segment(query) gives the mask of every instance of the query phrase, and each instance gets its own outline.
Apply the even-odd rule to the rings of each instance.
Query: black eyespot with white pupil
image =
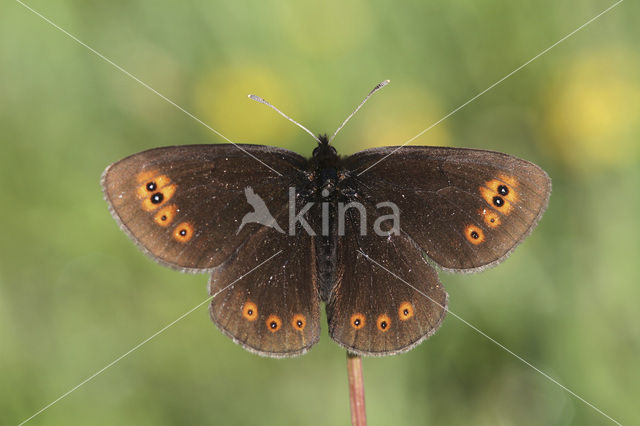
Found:
[[[253,315],[253,311],[252,309],[248,309],[247,312],[247,313],[249,316]]]
[[[303,325],[303,324],[302,320],[298,320],[297,319],[296,324],[300,329]]]
[[[278,327],[278,325],[276,321],[272,321],[270,324],[270,326],[273,330],[274,329]]]
[[[179,234],[182,236],[186,236],[187,232],[185,229],[183,229],[179,231]]]
[[[151,202],[154,204],[158,204],[162,202],[164,198],[163,194],[159,192],[154,194],[151,197]]]
[[[361,320],[359,319],[355,319],[354,321],[354,325],[357,326],[359,326],[361,324]]]
[[[497,189],[499,194],[503,196],[505,196],[509,194],[509,190],[507,186],[503,185],[499,185]]]
[[[470,234],[473,239],[477,239],[479,238],[479,234],[475,231],[472,231]]]
[[[146,189],[150,192],[154,191],[157,187],[156,183],[154,182],[150,182],[146,184]]]
[[[504,200],[500,196],[497,196],[493,197],[493,204],[498,207],[502,207],[504,204]]]
[[[380,326],[382,329],[386,329],[387,325],[387,322],[386,321],[382,321],[380,324]]]

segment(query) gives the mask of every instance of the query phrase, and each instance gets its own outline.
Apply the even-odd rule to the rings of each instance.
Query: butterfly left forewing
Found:
[[[191,272],[206,272],[226,260],[258,226],[248,225],[238,232],[240,220],[253,209],[246,201],[245,192],[247,187],[264,196],[264,201],[272,208],[280,209],[288,203],[286,191],[272,191],[272,187],[285,188],[301,175],[299,169],[306,161],[297,154],[283,149],[253,145],[242,145],[242,149],[260,157],[263,161],[280,172],[281,177],[233,145],[194,145],[158,148],[132,155],[109,166],[103,174],[102,187],[112,215],[121,227],[142,250],[156,261],[172,267]]]

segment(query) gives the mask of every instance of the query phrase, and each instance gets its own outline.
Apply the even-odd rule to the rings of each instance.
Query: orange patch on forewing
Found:
[[[351,326],[355,329],[358,330],[364,327],[366,320],[365,316],[360,313],[356,313],[351,316],[350,321]]]
[[[414,315],[414,310],[412,304],[406,301],[401,303],[399,308],[398,309],[398,314],[399,318],[401,321],[405,321],[413,317]]]
[[[377,327],[381,332],[385,332],[389,330],[391,324],[391,320],[388,315],[384,314],[378,316],[377,321]]]
[[[143,201],[142,204],[143,209],[147,211],[152,211],[156,209],[164,204],[172,198],[175,193],[177,187],[174,183],[166,186],[151,193],[149,193]],[[152,200],[155,194],[162,194],[162,200],[158,203],[153,203]]]
[[[166,187],[171,183],[171,179],[165,175],[161,175],[159,176],[154,176],[141,184],[138,188],[137,192],[138,198],[144,198],[150,194],[152,194]],[[150,184],[153,189],[148,189]]]
[[[486,202],[490,206],[497,211],[503,214],[507,215],[510,213],[513,206],[511,202],[504,196],[500,195],[497,191],[499,185],[495,185],[495,190],[490,188],[486,186],[480,186],[479,190],[482,197]],[[499,197],[502,201],[502,205],[497,205],[494,200],[495,197]],[[498,180],[494,180],[485,183],[485,185],[494,184]]]
[[[249,321],[253,321],[257,319],[258,317],[258,309],[255,303],[251,302],[252,301],[247,301],[242,307],[242,316]]]
[[[158,171],[154,170],[151,170],[147,171],[141,172],[136,175],[137,182],[140,184],[145,184],[150,181],[155,177],[158,175]]]
[[[483,208],[485,209],[480,209],[478,213],[483,217],[485,224],[491,228],[495,228],[499,226],[501,222],[500,215],[491,209]]]
[[[184,243],[188,242],[192,238],[194,231],[193,226],[188,222],[182,222],[176,226],[173,233],[173,237],[179,242]]]
[[[471,224],[467,225],[464,231],[464,234],[467,240],[473,244],[476,245],[480,244],[485,241],[485,236],[483,231],[475,225]]]
[[[267,328],[270,332],[274,333],[278,331],[281,327],[282,325],[282,321],[279,316],[271,314],[267,319],[266,322]]]
[[[305,328],[306,324],[306,319],[304,315],[300,314],[295,314],[292,319],[291,323],[294,329],[301,331]]]
[[[518,181],[515,177],[503,174],[500,174],[496,177],[505,183],[510,187],[515,189],[518,185]]]
[[[163,207],[163,208],[157,212],[154,216],[154,222],[159,225],[165,227],[169,225],[174,219],[177,211],[177,206],[173,204]]]

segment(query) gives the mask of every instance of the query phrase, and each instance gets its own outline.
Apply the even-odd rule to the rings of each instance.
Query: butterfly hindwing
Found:
[[[352,185],[361,198],[376,202],[391,201],[400,209],[402,232],[407,234],[434,262],[445,269],[457,271],[472,271],[498,263],[506,257],[533,229],[547,206],[551,188],[550,180],[545,172],[534,164],[503,153],[468,149],[433,147],[403,147],[382,161],[385,156],[395,151],[393,146],[362,151],[344,160]],[[378,164],[365,171],[370,166],[380,160]]]
[[[293,152],[284,149],[251,145],[241,145],[242,149],[260,157],[262,161],[280,172],[280,176],[233,145],[193,145],[153,149],[130,156],[109,166],[103,174],[102,183],[104,194],[112,214],[120,226],[143,251],[160,263],[186,271],[203,272],[210,270],[225,261],[259,226],[250,224],[237,233],[242,217],[253,210],[244,197],[247,187],[262,195],[269,208],[278,210],[286,207],[288,201],[285,189],[273,192],[272,188],[285,188],[298,178],[306,160]]]
[[[330,293],[327,308],[330,336],[337,342],[352,352],[371,356],[390,355],[407,351],[434,333],[440,326],[445,316],[448,296],[438,279],[436,271],[422,257],[420,251],[405,235],[383,237],[373,234],[361,235],[356,211],[350,209],[345,212],[345,235],[338,241],[337,258],[338,269],[336,282]]]
[[[276,357],[295,356],[305,352],[318,341],[320,332],[319,298],[315,278],[315,256],[311,236],[300,231],[294,236],[286,235],[272,228],[263,227],[244,243],[229,260],[214,271],[210,280],[209,291],[213,298],[210,305],[211,318],[221,331],[248,350],[264,356]],[[280,215],[277,222],[285,223],[286,217]],[[248,265],[260,266],[249,272]],[[263,261],[277,253],[272,259],[261,265]]]

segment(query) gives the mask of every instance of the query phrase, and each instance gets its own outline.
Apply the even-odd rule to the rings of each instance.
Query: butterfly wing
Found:
[[[527,161],[502,153],[480,150],[434,147],[403,147],[386,159],[396,148],[386,147],[362,151],[347,158],[344,163],[349,175],[345,184],[352,186],[359,197],[373,203],[388,201],[395,203],[399,207],[401,231],[418,245],[430,259],[446,270],[470,272],[494,265],[505,259],[518,244],[532,231],[546,208],[551,189],[550,179],[542,169]]]
[[[327,308],[330,336],[338,343],[352,352],[373,356],[391,355],[409,350],[433,334],[440,326],[445,316],[448,296],[438,279],[436,271],[425,260],[409,238],[403,235],[382,238],[376,235],[360,235],[358,213],[350,208],[345,213],[345,235],[338,240],[336,282],[330,293]],[[373,209],[369,206],[367,213],[374,214]]]
[[[319,340],[320,330],[319,297],[316,284],[315,255],[312,237],[301,229],[291,236],[279,232],[272,228],[262,227],[244,243],[230,259],[213,272],[209,285],[209,292],[213,297],[210,306],[211,318],[221,331],[249,351],[265,356],[274,357],[296,356],[304,353]],[[274,258],[247,274],[247,265],[257,265],[274,254]],[[289,210],[276,217],[284,222]],[[301,209],[302,199],[298,198],[297,210]]]
[[[314,255],[310,236],[302,231],[290,237],[281,227],[288,223],[288,187],[297,187],[309,183],[302,171],[306,164],[304,158],[283,149],[242,144],[243,149],[256,156],[279,172],[280,176],[249,157],[236,147],[227,145],[196,145],[154,149],[131,156],[108,167],[103,176],[103,190],[113,216],[127,234],[152,258],[166,265],[192,272],[212,272],[209,289],[211,295],[210,314],[215,324],[227,335],[250,351],[273,357],[290,356],[303,353],[319,339],[319,299],[314,279]],[[265,218],[265,207],[273,220],[260,223],[252,222]]]
[[[254,145],[241,145],[243,149],[253,154],[282,174],[278,175],[233,145],[193,145],[153,149],[130,156],[109,166],[102,175],[103,192],[111,213],[119,225],[142,250],[159,263],[190,272],[206,272],[222,263],[261,225],[249,223],[238,232],[243,217],[254,210],[247,200],[247,188],[262,196],[268,208],[279,210],[288,204],[286,188],[299,178],[305,162],[304,158],[288,150]]]

